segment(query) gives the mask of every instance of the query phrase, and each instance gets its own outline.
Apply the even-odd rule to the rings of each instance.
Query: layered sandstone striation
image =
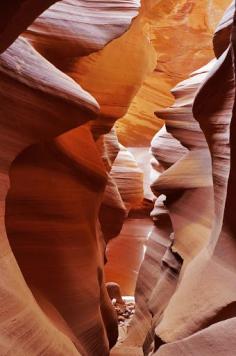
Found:
[[[235,3],[231,4],[217,27],[217,23],[229,1],[170,1],[144,0],[141,5],[138,0],[89,1],[85,0],[40,1],[36,0],[13,1],[0,5],[0,75],[1,127],[0,174],[1,183],[0,286],[0,355],[66,355],[107,356],[118,340],[118,320],[111,299],[108,281],[119,282],[123,294],[132,295],[135,289],[136,308],[131,322],[111,355],[207,355],[214,352],[218,355],[235,356],[235,243],[234,239],[235,171],[234,125],[235,117]],[[150,154],[147,149],[151,138],[158,129],[151,143]],[[120,144],[119,139],[132,150]]]
[[[235,8],[234,1],[226,12],[216,30],[214,41],[215,59],[205,66],[191,74],[189,78],[176,86],[172,92],[176,102],[168,109],[158,111],[157,115],[165,121],[165,126],[157,133],[150,146],[154,157],[152,164],[154,171],[152,189],[157,198],[152,214],[155,226],[148,242],[146,253],[139,273],[136,290],[136,315],[131,324],[127,339],[117,348],[117,355],[127,352],[134,355],[140,352],[152,355],[207,355],[214,352],[218,355],[234,355],[235,349],[233,326],[235,322],[235,285],[233,281],[235,277],[235,250],[233,212],[235,198],[234,177],[234,137],[235,95],[234,16]]]
[[[175,85],[188,77],[190,73],[204,65],[213,58],[212,39],[215,29],[225,10],[230,3],[230,0],[200,0],[196,1],[182,0],[177,1],[173,0],[144,0],[142,10],[151,43],[156,52],[157,58],[154,71],[147,76],[137,94],[132,101],[127,114],[122,119],[117,122],[117,130],[119,138],[123,145],[135,147],[149,146],[151,139],[155,134],[163,125],[163,121],[160,116],[155,117],[154,112],[173,104],[173,97],[170,92]],[[129,134],[132,129],[133,135]]]
[[[19,37],[0,57],[1,89],[1,130],[2,134],[1,165],[2,184],[1,285],[0,292],[2,303],[0,326],[1,331],[0,344],[1,354],[28,355],[38,354],[57,355],[107,355],[117,339],[117,319],[106,290],[104,279],[105,241],[102,231],[102,218],[98,221],[99,213],[107,183],[111,179],[114,187],[109,196],[112,202],[114,189],[120,202],[116,202],[115,211],[122,210],[122,222],[127,211],[114,179],[108,175],[119,149],[114,133],[100,138],[102,133],[109,132],[113,124],[106,128],[106,117],[99,118],[100,105],[90,93],[81,87],[74,66],[67,63],[78,62],[80,57],[100,49],[127,30],[138,11],[139,1],[126,2],[113,1],[109,5],[101,1],[92,2],[78,1],[62,1],[43,13],[25,33]],[[32,14],[31,18],[19,25],[15,32],[2,32],[2,37],[8,45],[37,16]],[[34,2],[23,2],[11,14],[14,20],[25,13]],[[8,195],[5,214],[5,200],[9,185],[9,170],[11,185]],[[138,185],[141,186],[142,178],[140,172]],[[7,237],[4,220],[6,221]]]

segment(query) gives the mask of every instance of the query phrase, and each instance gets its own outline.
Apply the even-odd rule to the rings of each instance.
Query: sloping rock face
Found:
[[[160,116],[155,117],[154,112],[173,104],[173,97],[169,91],[178,83],[188,77],[190,73],[204,65],[215,56],[214,55],[211,44],[213,33],[225,10],[231,1],[229,0],[200,0],[196,1],[188,0],[181,0],[177,1],[173,0],[144,0],[144,5],[143,12],[145,20],[149,27],[150,41],[157,54],[157,59],[154,71],[147,76],[139,91],[132,101],[127,114],[122,119],[117,122],[117,130],[120,142],[125,145],[134,147],[139,146],[150,146],[151,139],[158,130],[162,127],[163,123]],[[132,130],[133,135],[128,134]]]
[[[14,41],[33,21],[36,18],[45,10],[50,6],[56,2],[56,0],[10,0],[6,2],[1,2],[0,7],[0,43],[0,52],[2,52],[8,48]]]
[[[81,86],[76,70],[79,57],[96,51],[125,32],[138,12],[139,2],[134,0],[124,2],[112,1],[108,4],[102,1],[71,1],[59,2],[41,15],[28,30],[11,45],[0,57],[1,95],[1,114],[0,119],[2,140],[1,157],[1,220],[1,284],[0,353],[12,355],[108,355],[110,347],[115,344],[117,337],[117,320],[105,287],[103,272],[105,256],[105,240],[102,232],[104,223],[100,210],[107,182],[114,182],[108,199],[115,211],[121,211],[123,221],[127,210],[114,179],[108,174],[119,151],[119,147],[114,131],[101,138],[101,134],[111,131],[115,117],[107,125],[105,115],[99,113],[100,107],[95,98]],[[38,1],[22,1],[13,6],[8,16],[14,21],[25,13],[27,20],[13,31],[10,27],[11,21],[6,17],[7,25],[2,32],[4,50],[49,3],[41,2],[41,9],[31,13],[29,7]],[[135,177],[140,192],[138,200],[142,198],[142,176],[139,171],[139,178]],[[8,194],[5,214],[5,201],[9,186],[8,172],[10,171],[11,188]],[[109,231],[109,238],[116,235],[118,231]],[[114,191],[117,197],[114,205],[112,201]],[[130,90],[133,94],[133,84],[130,84]],[[118,232],[122,225],[120,220]],[[68,65],[74,61],[76,65]]]
[[[151,149],[154,157],[153,168],[156,173],[151,187],[157,198],[152,214],[156,226],[149,240],[147,249],[139,274],[136,291],[136,314],[131,325],[127,340],[117,350],[117,355],[126,350],[135,355],[142,349],[145,355],[207,355],[212,353],[233,356],[235,352],[235,295],[235,241],[233,212],[235,202],[234,167],[235,73],[235,26],[234,22],[235,4],[234,1],[226,12],[217,29],[214,38],[215,59],[205,66],[195,72],[186,80],[177,85],[172,92],[175,97],[175,105],[156,114],[165,121],[166,126],[153,138]]]
[[[152,141],[152,191],[156,198],[152,216],[154,223],[150,234],[150,220],[135,218],[128,220],[128,231],[133,240],[122,238],[114,247],[126,245],[127,255],[106,248],[106,244],[120,233],[125,219],[131,210],[143,211],[143,196],[152,197],[139,167],[134,156],[147,158],[149,154],[131,153],[120,144],[113,128],[115,121],[128,114],[118,129],[121,140],[129,145],[144,146],[160,123],[154,124],[150,112],[169,103],[169,89],[196,67],[204,64],[213,55],[208,45],[214,26],[227,1],[161,1],[157,0],[143,1],[140,13],[138,0],[112,1],[65,0],[61,1],[13,0],[0,6],[0,75],[1,127],[0,174],[1,183],[0,288],[0,355],[68,355],[107,356],[118,339],[117,318],[105,286],[104,265],[113,253],[118,269],[122,258],[126,258],[126,271],[119,271],[117,279],[126,280],[125,293],[132,294],[137,274],[136,309],[127,339],[113,354],[133,355],[169,355],[175,352],[180,355],[215,353],[234,356],[235,297],[234,224],[234,172],[235,30],[233,26],[234,4],[229,8],[217,29],[213,41],[216,58],[173,89],[176,103],[157,114],[166,123]],[[135,110],[137,119],[132,125],[125,121]],[[112,279],[116,272],[107,262],[107,275]],[[143,107],[145,122],[140,119],[139,105]],[[144,234],[151,235],[144,249]],[[176,61],[184,52],[185,58]],[[179,64],[187,62],[185,69]],[[179,46],[180,36],[184,46]],[[144,257],[139,273],[138,268]]]

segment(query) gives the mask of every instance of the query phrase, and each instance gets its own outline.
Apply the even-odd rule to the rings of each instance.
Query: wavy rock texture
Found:
[[[63,1],[46,11],[25,34],[35,49],[21,37],[1,56],[1,110],[2,144],[2,219],[4,219],[4,202],[8,187],[8,172],[10,167],[11,188],[7,198],[6,217],[7,231],[11,247],[8,243],[3,220],[2,225],[1,294],[2,306],[0,349],[2,354],[27,355],[39,354],[58,355],[107,355],[111,346],[117,341],[117,320],[105,287],[103,275],[105,244],[98,219],[99,212],[108,178],[108,172],[119,150],[117,143],[107,138],[101,138],[97,128],[104,125],[97,125],[90,121],[96,118],[99,108],[97,101],[73,79],[66,73],[67,61],[71,62],[80,56],[102,48],[109,41],[122,34],[130,24],[138,9],[138,1],[121,2],[114,1],[108,5],[103,2]],[[66,66],[59,66],[63,57]],[[95,17],[94,4],[97,10]],[[17,112],[11,111],[14,106]],[[124,204],[120,197],[123,210]]]
[[[0,52],[2,52],[8,48],[14,41],[33,21],[39,15],[50,6],[58,0],[10,0],[6,2],[1,2],[0,7]]]
[[[139,274],[136,292],[137,310],[127,338],[117,350],[117,354],[125,354],[125,350],[130,350],[130,354],[138,354],[143,347],[144,354],[163,355],[194,355],[216,353],[220,355],[234,355],[235,351],[234,333],[232,329],[235,321],[235,257],[234,225],[232,212],[235,203],[234,172],[234,118],[235,92],[234,53],[235,41],[233,21],[234,2],[226,13],[216,31],[214,38],[214,47],[218,58],[212,61],[208,65],[193,73],[189,79],[179,84],[173,91],[176,101],[172,107],[157,114],[165,120],[166,126],[156,136],[152,142],[152,151],[155,158],[153,165],[155,172],[152,188],[157,197],[152,215],[157,226],[149,239],[146,253]],[[146,330],[146,340],[143,330],[143,325]],[[231,28],[233,37],[228,36]],[[148,278],[150,271],[152,279]]]
[[[225,215],[228,215],[226,202],[233,197],[229,190],[230,184],[228,178],[230,166],[229,158],[233,151],[233,145],[230,150],[229,142],[230,128],[233,124],[233,112],[235,93],[235,86],[231,52],[227,50],[218,59],[202,85],[195,100],[193,111],[200,124],[209,144],[212,160],[212,169],[214,193],[214,213],[213,224],[208,245],[196,257],[185,271],[178,289],[167,309],[165,315],[157,330],[163,339],[168,338],[168,341],[174,341],[187,336],[217,321],[234,316],[234,294],[232,280],[234,273],[234,265],[231,261],[229,250],[232,238],[228,232],[227,222],[222,224]],[[168,316],[175,303],[182,299],[177,311],[172,315],[171,320]],[[215,88],[217,81],[226,95],[222,96]],[[170,323],[176,323],[175,331],[169,332]],[[191,315],[187,322],[178,322],[179,319],[184,320],[186,315]],[[232,354],[232,345],[228,344],[228,353]],[[183,303],[183,293],[189,302]],[[206,92],[208,97],[207,105],[205,104]],[[194,280],[195,286],[189,291]],[[213,102],[213,91],[214,93],[214,105]],[[192,274],[190,283],[190,273]],[[233,246],[231,251],[233,255]]]
[[[107,263],[105,267],[105,274],[107,282],[115,280],[121,287],[122,295],[133,295],[135,288],[140,265],[143,259],[145,252],[145,244],[153,225],[148,217],[138,218],[130,217],[125,221],[119,237],[110,241],[107,248]]]
[[[136,16],[140,5],[139,0],[130,0],[123,2],[119,0],[113,0],[108,2],[100,1],[72,0],[64,0],[56,3],[35,20],[25,34],[27,38],[31,39],[34,45],[39,51],[43,51],[45,56],[64,58],[70,57],[77,57],[88,54],[92,52],[97,51],[105,46],[110,41],[123,34],[124,30],[130,25],[132,18]]]
[[[143,13],[145,20],[149,27],[150,39],[151,43],[157,54],[157,59],[154,72],[148,75],[134,99],[133,99],[127,114],[116,124],[119,139],[122,144],[126,146],[149,146],[152,138],[157,131],[163,125],[163,121],[159,118],[155,117],[154,112],[173,104],[173,98],[170,91],[176,84],[188,77],[190,73],[204,65],[213,58],[212,43],[212,37],[217,24],[226,8],[230,4],[230,0],[206,0],[193,1],[186,0],[174,1],[176,0],[166,1],[149,0],[144,2]],[[132,136],[128,133],[132,130]]]
[[[138,166],[133,156],[124,146],[120,145],[120,149],[118,154],[113,164],[111,171],[111,176],[115,181],[122,198],[126,206],[127,210],[133,209],[137,205],[142,201],[144,192],[143,191],[143,172]]]
[[[130,92],[128,85],[142,76],[147,76],[155,66],[160,69],[155,70],[155,75],[162,73],[162,77],[155,81],[155,93],[150,94],[150,87],[148,83],[148,103],[140,102],[142,106],[142,121],[145,115],[144,111],[146,107],[153,113],[157,106],[156,96],[163,92],[164,87],[165,92],[158,101],[165,107],[170,97],[169,89],[183,77],[213,56],[210,46],[213,28],[222,12],[223,5],[219,3],[214,12],[205,9],[205,4],[186,6],[177,5],[173,2],[167,6],[164,2],[144,1],[140,15],[135,21],[129,31],[121,38],[112,43],[99,53],[80,59],[76,66],[77,70],[77,77],[86,89],[94,95],[101,105],[101,112],[104,116],[108,127],[114,123],[114,119],[124,115],[133,99],[135,92]],[[124,132],[119,122],[117,131],[119,138],[127,145],[143,146],[148,144],[156,127],[157,120],[155,118],[155,126],[149,121],[138,122],[138,108],[136,104],[135,109],[135,117],[124,123]],[[183,45],[185,49],[176,45],[171,55],[167,53],[166,27],[170,33],[169,40],[173,43],[177,42],[176,36],[179,36],[178,43],[186,32],[192,33]],[[157,57],[163,53],[163,64],[159,62],[156,65],[156,56],[153,48],[157,53]],[[182,23],[178,33],[174,30],[181,18]],[[197,48],[192,49],[188,46],[192,39]],[[205,25],[205,12],[209,17],[209,23]],[[169,78],[174,78],[173,71],[179,69],[173,82]],[[178,60],[178,68],[174,69],[176,56]],[[188,63],[190,68],[185,67],[183,72],[183,63]],[[158,34],[158,39],[154,40],[154,31]],[[181,57],[180,53],[185,53],[186,57]],[[199,55],[194,55],[196,49]],[[127,98],[127,92],[132,94]],[[102,114],[100,122],[104,121]],[[195,30],[189,31],[192,26]],[[122,73],[126,72],[125,79]],[[148,68],[144,73],[144,67]],[[103,128],[95,128],[101,131]],[[131,232],[125,236],[132,235]],[[188,55],[191,60],[187,59]],[[102,73],[101,77],[98,73]]]
[[[101,108],[99,119],[95,123],[95,128],[98,132],[102,133],[109,130],[114,125],[115,121],[125,115],[133,99],[147,75],[153,71],[156,63],[156,54],[150,42],[149,36],[150,36],[146,21],[145,12],[141,12],[138,17],[132,22],[132,25],[124,35],[108,44],[104,49],[98,52],[62,65],[67,65],[65,71],[83,86],[82,87],[91,93],[99,103]],[[145,3],[142,6],[143,9]]]
[[[234,355],[235,292],[234,219],[234,171],[235,29],[233,25],[234,3],[228,10],[216,30],[213,41],[216,58],[173,89],[175,104],[157,114],[166,123],[152,141],[152,194],[147,187],[149,170],[146,166],[147,152],[129,151],[120,145],[113,127],[116,120],[127,115],[118,126],[119,137],[128,145],[142,146],[147,145],[153,132],[160,126],[160,121],[153,121],[151,112],[170,103],[169,89],[199,66],[205,64],[213,55],[209,45],[217,20],[229,1],[143,1],[138,17],[139,0],[105,1],[63,0],[46,9],[55,1],[24,0],[1,5],[0,26],[1,51],[7,50],[0,55],[1,145],[1,210],[0,355],[108,355],[118,336],[117,318],[105,286],[105,280],[115,280],[124,286],[123,293],[132,294],[136,285],[136,312],[129,329],[128,337],[112,351],[112,355],[167,355],[175,353],[180,355],[216,353]],[[156,198],[152,216],[154,224],[146,217],[154,194]],[[138,166],[134,156],[141,162],[143,172]],[[120,238],[109,242],[121,232]],[[128,118],[136,116],[132,124]],[[24,30],[41,13],[29,28]]]
[[[129,211],[138,207],[142,202],[144,197],[143,186],[143,172],[138,166],[132,154],[124,147],[118,144],[116,154],[116,156],[113,155],[114,151],[110,152],[112,159],[107,165],[110,173],[104,194],[103,201],[99,213],[101,228],[106,242],[115,237],[120,233],[125,219],[128,215]],[[118,143],[117,138],[113,130],[110,133],[104,136],[106,143],[106,147],[111,150],[114,145]],[[105,150],[102,152],[107,154],[106,158],[110,153]],[[107,271],[110,270],[108,266]]]
[[[99,211],[99,219],[103,236],[106,242],[115,237],[119,234],[122,228],[124,221],[127,216],[128,212],[124,203],[117,185],[114,179],[110,173],[107,180],[106,186],[103,197],[103,201]],[[103,159],[103,161],[108,172],[111,172],[114,163],[119,153],[120,147],[115,131],[111,129],[110,133],[103,136],[99,139],[98,147]]]
[[[44,299],[56,309],[64,320],[74,336],[74,342],[78,345],[82,345],[87,354],[108,354],[108,342],[105,327],[111,332],[110,342],[114,344],[116,336],[116,320],[112,312],[112,307],[108,302],[103,278],[104,248],[102,239],[97,230],[97,218],[106,182],[106,171],[96,148],[91,132],[87,128],[81,127],[57,138],[54,143],[35,145],[28,149],[15,161],[11,171],[12,186],[8,197],[7,226],[10,242],[18,262],[26,280],[38,301],[44,307]],[[42,276],[42,269],[47,270],[47,276]],[[109,315],[102,315],[110,309]],[[91,261],[88,266],[88,257]]]
[[[110,242],[107,248],[107,256],[108,262],[105,267],[106,279],[109,281],[115,279],[122,287],[123,295],[133,295],[139,266],[143,258],[143,244],[145,240],[146,232],[149,226],[142,226],[142,222],[136,220],[136,223],[140,225],[141,232],[137,233],[132,227],[135,223],[135,221],[131,219],[126,221],[124,227],[123,226],[124,218],[119,228],[123,228],[120,237]],[[138,166],[132,154],[124,147],[120,145],[120,150],[115,160],[111,170],[111,177],[116,184],[126,210],[126,216],[133,209],[137,207],[142,203],[144,194],[143,189],[143,173]],[[113,219],[109,221],[114,225],[114,220],[117,213],[113,211],[112,213]],[[132,255],[128,252],[132,250]]]
[[[77,351],[67,332],[55,327],[36,302],[22,275],[8,242],[5,227],[5,200],[9,185],[8,173],[12,162],[19,153],[28,146],[33,144],[37,140],[50,139],[66,130],[81,124],[86,120],[85,114],[94,115],[98,109],[98,105],[94,99],[73,81],[55,68],[30,47],[31,46],[20,38],[13,46],[2,55],[0,60],[1,92],[1,114],[0,118],[2,139],[1,158],[1,260],[0,268],[2,276],[0,290],[2,308],[0,326],[1,330],[0,349],[2,354],[15,354],[24,355],[44,352],[50,354],[66,354],[77,355]],[[45,75],[48,75],[48,81],[45,81]]]

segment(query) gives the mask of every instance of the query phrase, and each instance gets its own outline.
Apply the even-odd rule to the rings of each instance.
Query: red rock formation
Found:
[[[230,192],[230,179],[228,180],[230,165],[229,157],[233,152],[233,145],[229,146],[229,136],[234,120],[234,111],[232,112],[234,106],[235,90],[231,51],[226,50],[216,62],[199,91],[195,101],[193,111],[200,124],[209,144],[212,160],[212,170],[214,193],[214,211],[213,224],[208,245],[202,250],[186,269],[178,289],[167,309],[165,315],[157,330],[163,339],[167,337],[169,342],[178,340],[188,336],[199,330],[226,318],[234,317],[234,289],[232,280],[234,273],[234,263],[231,257],[234,249],[231,234],[227,224],[228,208],[226,201],[230,201],[234,196]],[[232,344],[228,344],[227,348],[229,355],[233,352]],[[169,332],[171,324],[175,323],[175,331]],[[187,321],[183,323],[186,315],[192,315]],[[220,83],[220,91],[215,90],[217,83]],[[205,329],[203,335],[207,335],[210,330]],[[188,301],[183,303],[183,294]],[[205,105],[206,93],[208,99]],[[234,170],[231,166],[231,175]],[[178,305],[178,311],[174,305]],[[234,42],[228,45],[232,46]]]
[[[130,25],[132,18],[137,15],[139,7],[139,0],[129,0],[123,3],[119,0],[112,0],[108,3],[103,1],[69,0],[62,0],[53,5],[46,11],[38,17],[26,32],[25,35],[32,42],[39,52],[43,52],[44,56],[50,57],[52,61],[57,58],[65,60],[74,56],[74,58],[79,57],[101,49],[109,42],[115,38],[123,34],[124,30]]]
[[[57,328],[50,319],[51,311],[46,315],[36,302],[22,275],[9,244],[5,228],[5,200],[9,185],[8,173],[12,162],[21,151],[38,140],[48,140],[66,130],[83,123],[86,119],[85,114],[94,114],[98,109],[98,105],[94,99],[73,81],[55,68],[30,47],[24,40],[19,39],[13,46],[2,55],[0,60],[1,92],[1,113],[0,117],[1,133],[1,224],[1,262],[0,266],[1,272],[0,294],[1,298],[1,317],[0,326],[1,330],[0,349],[3,355],[8,353],[29,354],[44,352],[50,354],[69,354],[74,355],[79,354],[72,341],[73,337],[64,322],[60,322],[62,328]],[[56,320],[62,318],[54,312]],[[48,74],[48,81],[44,79]],[[44,303],[46,309],[49,307]]]
[[[214,39],[214,45],[217,58],[193,74],[189,79],[179,84],[173,91],[176,101],[171,108],[158,113],[165,121],[168,134],[163,129],[152,142],[152,151],[158,164],[154,163],[153,167],[157,172],[152,188],[157,198],[154,210],[152,214],[156,221],[157,228],[155,237],[151,237],[137,283],[137,311],[127,339],[116,353],[121,355],[124,350],[130,350],[130,355],[139,352],[137,348],[143,346],[144,354],[163,355],[190,355],[208,354],[214,351],[220,355],[234,355],[235,345],[232,329],[235,321],[235,264],[234,221],[232,212],[235,203],[234,180],[234,103],[235,99],[234,62],[234,26],[231,39],[228,34],[232,25],[232,4],[217,29]],[[154,241],[159,241],[164,247],[158,255]],[[173,241],[165,251],[165,243],[170,237]],[[162,217],[170,217],[171,225],[167,231],[168,224]],[[153,274],[150,281],[145,283],[151,270]],[[144,344],[143,325],[147,334]],[[161,193],[166,197],[163,207],[163,199]]]
[[[83,126],[58,137],[54,141],[50,139],[61,133],[95,118],[99,108],[96,100],[75,81],[52,64],[58,64],[67,45],[67,60],[85,53],[83,46],[88,48],[88,52],[99,49],[105,44],[125,31],[132,18],[137,12],[137,0],[126,3],[114,2],[114,17],[106,16],[106,10],[110,12],[111,6],[103,8],[104,2],[96,2],[97,7],[100,3],[101,17],[92,28],[95,34],[99,32],[99,36],[93,36],[91,32],[91,9],[87,10],[88,2],[69,2],[65,1],[43,14],[26,34],[36,49],[45,56],[49,40],[41,41],[45,33],[54,40],[48,57],[51,63],[34,50],[29,43],[22,39],[17,40],[1,57],[1,100],[2,108],[1,123],[3,135],[2,157],[3,190],[2,205],[4,211],[4,202],[8,186],[7,172],[13,160],[17,156],[11,168],[11,189],[8,195],[6,221],[11,247],[8,243],[3,223],[2,256],[2,280],[0,293],[4,307],[2,311],[4,318],[0,320],[1,330],[0,349],[3,354],[12,353],[17,349],[18,354],[30,355],[36,353],[71,355],[77,354],[102,355],[109,354],[109,347],[115,343],[117,336],[117,325],[115,313],[108,297],[103,278],[104,254],[104,242],[99,230],[98,214],[107,180],[107,171],[99,151],[100,143],[95,141],[94,125]],[[71,17],[68,6],[71,6],[76,20],[84,21],[88,24],[79,38],[81,27],[75,24],[72,31],[70,24]],[[58,17],[53,22],[52,17],[56,7]],[[59,37],[57,31],[63,27],[63,36]],[[59,50],[56,41],[65,43]],[[21,271],[13,258],[12,247]],[[118,21],[117,16],[122,10],[124,15]],[[109,26],[100,26],[103,18]],[[42,140],[46,142],[36,145],[31,144]],[[103,153],[110,159],[112,155]],[[84,35],[86,30],[89,36]],[[17,108],[15,113],[13,107]]]
[[[233,329],[235,321],[235,301],[234,220],[232,212],[235,204],[234,172],[235,30],[233,25],[234,3],[228,10],[216,30],[213,41],[216,58],[174,88],[175,105],[156,114],[166,123],[152,141],[152,191],[156,198],[152,216],[154,223],[153,227],[146,215],[151,204],[143,205],[143,196],[150,200],[153,196],[147,188],[149,170],[142,161],[146,185],[143,190],[143,173],[130,152],[120,145],[112,128],[116,120],[129,113],[118,126],[119,136],[129,145],[145,146],[161,121],[153,122],[152,111],[170,103],[169,88],[212,57],[212,51],[209,46],[216,20],[229,1],[144,1],[139,16],[131,23],[138,11],[138,0],[108,1],[63,0],[48,8],[54,1],[24,0],[1,5],[0,26],[1,51],[7,50],[0,55],[1,145],[1,263],[0,299],[2,303],[0,318],[0,355],[108,355],[117,338],[117,318],[105,286],[105,280],[117,280],[123,287],[123,293],[132,294],[136,283],[136,309],[127,338],[112,354],[180,355],[216,353],[234,355]],[[132,151],[140,161],[147,159],[148,155],[145,148],[143,154]],[[121,231],[120,238],[105,245]],[[121,232],[124,220],[130,211],[130,216]],[[128,120],[135,114],[136,118],[132,124]],[[104,265],[108,258],[105,278]],[[36,21],[26,29],[38,15]],[[23,30],[23,36],[16,39]],[[11,186],[9,190],[9,171]]]
[[[1,2],[0,7],[0,53],[7,49],[16,38],[30,25],[37,16],[50,6],[58,0],[10,0],[6,2]]]
[[[120,284],[122,293],[124,295],[133,295],[136,283],[140,265],[143,259],[145,251],[145,243],[149,235],[152,225],[149,218],[128,218],[125,222],[121,232],[117,238],[110,241],[107,248],[107,263],[105,267],[105,275],[107,281],[112,281],[114,280]]]
[[[121,143],[127,146],[149,146],[151,139],[163,124],[163,121],[155,117],[154,112],[173,104],[173,98],[169,91],[177,84],[188,77],[190,73],[204,65],[213,58],[212,43],[212,38],[215,28],[223,13],[231,1],[229,0],[200,0],[196,1],[184,0],[163,0],[159,1],[153,0],[144,0],[143,15],[149,29],[148,33],[151,43],[157,54],[157,60],[155,66],[155,70],[147,76],[140,89],[132,101],[127,114],[117,124],[118,137]]]

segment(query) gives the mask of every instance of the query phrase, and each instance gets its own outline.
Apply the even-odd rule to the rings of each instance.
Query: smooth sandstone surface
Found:
[[[57,52],[57,48],[52,48],[52,58],[44,57],[48,42],[40,42],[40,31],[33,31],[38,21],[28,30],[31,34],[30,43],[21,37],[1,55],[1,115],[2,137],[1,162],[2,186],[1,289],[0,293],[3,306],[0,323],[1,332],[0,345],[1,354],[28,355],[38,354],[51,355],[109,355],[109,349],[117,340],[117,320],[106,290],[103,275],[105,244],[98,221],[99,210],[108,178],[109,167],[104,163],[110,161],[111,165],[119,149],[112,153],[107,139],[106,152],[93,125],[84,125],[81,129],[77,127],[96,118],[100,107],[95,98],[57,66],[57,59],[67,45],[67,59],[84,54],[83,45],[91,52],[100,49],[107,43],[124,32],[137,12],[139,4],[137,1],[125,2],[113,2],[114,6],[113,17],[106,13],[112,10],[102,2],[96,26],[92,28],[95,34],[104,29],[102,41],[91,33],[91,23],[92,3],[78,1],[70,2],[65,1],[60,4],[65,11],[56,11],[58,16],[53,27],[48,20],[44,21],[45,30],[53,39],[53,32],[61,28],[61,40],[65,34],[64,48]],[[74,11],[80,14],[80,21],[83,25],[75,26],[71,33],[70,19]],[[6,217],[4,207],[6,194],[9,187],[8,171],[10,167],[11,190],[7,198]],[[84,30],[81,40],[74,42],[79,36],[82,26]],[[107,26],[100,26],[103,18],[107,18]],[[10,246],[5,232],[4,215]],[[88,260],[93,261],[88,270],[87,265]],[[73,42],[78,52],[73,53]],[[72,10],[68,11],[68,6],[73,6]],[[119,20],[119,12],[123,13]],[[57,136],[67,131],[65,135]],[[87,22],[86,29],[83,22]]]
[[[91,1],[79,0],[45,1],[13,1],[0,5],[0,82],[0,126],[1,130],[0,171],[1,184],[0,195],[1,222],[0,227],[0,301],[0,355],[28,356],[81,355],[85,356],[128,355],[220,355],[235,356],[235,223],[234,219],[235,193],[235,26],[233,22],[235,3],[226,0],[192,1],[143,0],[141,4],[136,0]],[[106,288],[107,280],[120,283],[122,294],[135,295],[135,313],[127,330],[118,341],[118,320]]]
[[[216,31],[214,43],[217,58],[206,66],[192,74],[189,79],[179,84],[173,91],[176,101],[172,108],[156,113],[165,120],[166,126],[156,136],[152,143],[152,150],[154,157],[153,168],[156,172],[152,186],[153,191],[157,198],[152,215],[156,224],[158,238],[164,242],[163,229],[168,227],[167,220],[163,222],[163,216],[170,216],[169,245],[163,254],[157,255],[151,243],[155,238],[148,239],[148,247],[139,274],[136,291],[137,313],[128,333],[128,337],[116,351],[142,348],[144,354],[164,355],[207,354],[214,352],[231,356],[235,354],[234,333],[229,325],[233,325],[235,313],[235,290],[233,280],[235,276],[235,260],[234,225],[232,217],[232,209],[235,203],[234,180],[234,110],[235,91],[234,72],[234,30],[231,4]],[[155,272],[151,287],[147,288],[144,282],[155,268]],[[228,26],[232,29],[232,37],[219,35],[219,29],[225,33]],[[145,326],[146,334],[142,332]],[[225,42],[222,46],[222,37]]]
[[[115,38],[123,34],[124,30],[130,25],[131,21],[138,13],[140,4],[139,0],[130,0],[126,1],[114,0],[107,2],[98,0],[94,1],[78,0],[63,0],[57,2],[38,17],[25,33],[26,37],[33,42],[38,51],[43,51],[45,56],[62,57],[65,61],[67,57],[76,57],[89,54],[103,48],[108,43]]]
[[[215,29],[222,16],[223,13],[231,1],[229,0],[201,0],[195,1],[183,0],[177,1],[173,0],[169,1],[147,0],[143,2],[143,8],[142,12],[146,25],[148,38],[156,53],[157,57],[154,71],[148,75],[133,100],[126,115],[116,123],[119,138],[121,143],[127,146],[149,146],[152,138],[164,123],[159,116],[155,117],[154,112],[161,109],[172,105],[174,101],[170,91],[177,83],[187,78],[190,73],[206,64],[213,58],[212,39]],[[133,134],[129,135],[131,129]]]
[[[56,0],[10,0],[1,2],[0,7],[0,44],[0,53],[6,50],[25,29],[45,10],[50,6],[56,2]]]

